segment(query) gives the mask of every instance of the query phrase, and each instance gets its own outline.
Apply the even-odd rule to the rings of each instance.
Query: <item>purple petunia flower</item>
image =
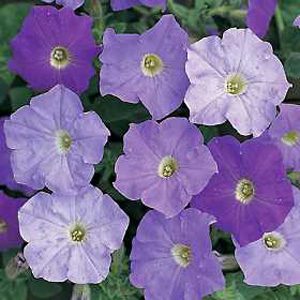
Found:
[[[104,280],[108,274],[111,260],[110,254],[121,247],[123,238],[129,223],[129,218],[108,195],[103,195],[99,189],[89,186],[72,196],[62,196],[55,193],[51,195],[43,192],[38,193],[27,202],[19,212],[20,233],[24,240],[30,243],[24,249],[24,255],[35,277],[56,282],[68,280],[79,284],[98,283]]]
[[[188,59],[186,68],[191,84],[186,94],[185,101],[190,110],[190,120],[195,123],[210,125],[220,124],[228,119],[241,135],[253,134],[257,137],[266,129],[275,117],[276,110],[275,106],[279,104],[284,100],[287,90],[291,85],[287,82],[283,67],[279,59],[273,54],[271,44],[262,41],[249,29],[237,29],[233,28],[224,32],[223,40],[216,36],[207,37],[192,45],[188,52]]]
[[[93,164],[97,164],[101,161],[103,154],[103,149],[108,137],[109,132],[98,115],[94,112],[89,112],[83,113],[83,108],[79,97],[74,93],[63,86],[58,85],[46,93],[35,97],[31,101],[30,106],[24,106],[16,111],[9,120],[5,121],[4,128],[8,147],[13,150],[11,159],[13,171],[17,182],[25,184],[35,189],[43,189],[45,185],[53,191],[61,191],[65,193],[74,192],[76,188],[84,186],[89,183],[94,173]]]
[[[274,14],[276,6],[278,1],[276,0],[248,0],[248,12],[246,21],[247,25],[259,38],[263,38],[267,32],[269,27],[270,22]]]
[[[9,197],[5,195],[0,191],[0,251],[5,251],[11,248],[21,247],[23,241],[19,233],[18,219],[17,216],[19,208],[26,202],[26,199],[14,199]]]
[[[245,276],[245,282],[250,285],[269,286],[276,286],[280,284],[290,285],[299,284],[300,280],[300,256],[299,252],[300,240],[300,229],[299,225],[300,209],[298,205],[289,213],[283,224],[274,231],[265,233],[261,239],[249,244],[245,247],[241,247],[236,243],[236,247],[235,256]],[[295,202],[300,202],[300,192],[297,188],[293,188],[295,198]]]
[[[268,131],[268,135],[270,136],[272,142],[278,146],[282,153],[284,162],[286,167],[294,170],[295,171],[300,171],[300,105],[285,104],[280,105],[280,112],[276,119],[272,123]]]
[[[293,25],[300,28],[300,15],[294,20]]]
[[[76,9],[84,4],[85,0],[41,0],[47,3],[48,3],[56,2],[56,4],[68,7],[75,10]]]
[[[104,43],[104,49],[100,57],[103,64],[100,76],[100,90],[102,95],[111,94],[117,96],[123,101],[133,103],[142,102],[149,111],[154,119],[161,119],[179,107],[183,101],[185,93],[189,84],[189,81],[185,72],[185,65],[187,53],[188,39],[187,33],[181,28],[172,15],[165,15],[160,20],[153,28],[141,35],[133,34],[115,34],[114,29],[107,29],[104,34],[103,45]]]
[[[192,206],[215,216],[217,220],[217,225],[224,230],[232,233],[237,242],[242,246],[259,239],[266,232],[273,231],[282,223],[294,204],[291,185],[287,178],[280,151],[275,145],[267,144],[260,142],[260,139],[252,139],[241,144],[237,140],[229,136],[224,137],[214,138],[208,145],[211,152],[218,165],[219,173],[214,175],[204,190],[192,199]]]
[[[111,6],[114,11],[124,10],[138,5],[143,5],[151,7],[160,6],[164,9],[165,9],[167,4],[167,0],[111,0]]]
[[[0,185],[4,185],[8,188],[12,190],[17,190],[21,191],[26,194],[29,195],[33,193],[32,189],[24,185],[19,184],[15,181],[12,170],[11,166],[10,157],[11,151],[7,148],[5,140],[4,129],[3,129],[5,118],[0,118],[0,152],[1,156],[0,163]]]
[[[221,266],[212,252],[212,247],[209,235],[209,228],[210,216],[193,209],[188,209],[183,211],[175,217],[168,219],[158,212],[151,211],[146,214],[140,223],[137,230],[137,234],[133,241],[132,250],[130,257],[131,261],[131,272],[130,279],[132,284],[140,288],[144,288],[145,299],[157,300],[161,299],[168,300],[180,300],[184,299],[197,300],[213,292],[224,288],[225,281],[221,270]]]
[[[205,187],[212,176],[217,170],[216,165],[207,147],[203,145],[203,138],[201,132],[192,124],[183,118],[171,118],[163,121],[159,124],[154,121],[149,120],[137,125],[132,123],[128,132],[124,137],[124,150],[125,155],[120,156],[116,164],[117,179],[114,185],[119,191],[127,197],[133,200],[141,199],[144,204],[161,212],[168,217],[178,214],[190,201],[193,195],[197,194]]]
[[[25,20],[21,31],[12,41],[13,57],[9,65],[10,69],[21,76],[36,90],[47,90],[58,84],[62,84],[77,93],[83,92],[88,86],[90,78],[93,76],[94,72],[92,65],[93,58],[97,55],[98,51],[91,32],[92,18],[85,16],[76,16],[74,12],[69,8],[64,8],[60,10],[50,6],[39,6],[33,8],[28,16]]]

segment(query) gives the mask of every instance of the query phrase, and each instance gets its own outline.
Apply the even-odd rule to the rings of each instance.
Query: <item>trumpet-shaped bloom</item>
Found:
[[[68,7],[75,10],[76,9],[84,4],[85,0],[41,0],[47,3],[48,3],[56,2],[56,4]]]
[[[89,81],[94,73],[92,62],[98,51],[91,32],[92,18],[85,16],[78,16],[69,8],[64,8],[59,10],[50,6],[37,6],[32,8],[29,15],[24,21],[21,31],[11,42],[13,53],[13,57],[9,64],[11,70],[25,79],[30,85],[34,89],[43,91],[48,90],[58,84],[62,84],[77,93],[81,93],[88,87]]]
[[[169,15],[164,15],[154,27],[141,35],[133,34],[116,34],[113,29],[107,29],[104,34],[103,42],[104,48],[99,60],[103,63],[100,76],[100,91],[103,95],[112,94],[118,97],[123,101],[133,103],[137,103],[141,101],[149,111],[154,119],[161,119],[179,107],[183,101],[185,93],[189,84],[189,81],[185,72],[185,65],[187,53],[188,39],[188,35],[179,25],[173,16]]]
[[[230,232],[241,246],[248,244],[261,238],[263,234],[274,230],[283,223],[294,204],[291,184],[288,180],[280,151],[275,145],[265,143],[260,141],[261,138],[252,139],[241,144],[237,140],[232,137],[226,136],[227,137],[215,138],[208,145],[218,166],[219,172],[213,176],[206,188],[198,195],[193,198],[191,205],[215,216],[217,221],[216,225],[226,231]]]
[[[250,285],[271,286],[276,286],[280,284],[290,285],[299,284],[300,282],[300,256],[299,252],[300,240],[300,229],[299,225],[300,211],[300,191],[296,188],[294,188],[294,199],[297,204],[288,215],[283,224],[273,231],[264,234],[262,238],[257,241],[251,243],[244,247],[240,247],[236,242],[236,247],[235,256],[245,276],[245,282]]]
[[[300,14],[294,21],[293,25],[300,28]]]
[[[121,247],[123,238],[129,223],[129,218],[108,195],[103,195],[99,189],[88,186],[72,196],[62,196],[55,193],[51,195],[43,192],[38,193],[27,202],[19,212],[20,234],[28,244],[24,250],[24,255],[35,277],[56,282],[68,280],[78,284],[98,283],[104,280],[108,274],[111,260],[110,254]]]
[[[167,0],[111,0],[111,6],[114,11],[124,10],[138,5],[144,5],[150,7],[161,6],[162,8],[166,8],[167,2]]]
[[[133,123],[124,138],[124,155],[120,156],[116,164],[116,170],[117,178],[114,185],[119,191],[127,197],[133,200],[141,199],[144,204],[161,212],[169,217],[176,215],[189,203],[193,195],[197,194],[205,187],[212,176],[217,170],[216,165],[207,147],[203,145],[203,138],[198,128],[183,118],[171,118],[163,121],[159,124],[154,121],[146,121],[137,125]]]
[[[109,132],[98,115],[94,112],[83,113],[83,108],[79,97],[74,93],[63,86],[58,85],[46,93],[32,98],[30,104],[19,109],[5,123],[4,128],[8,147],[12,150],[11,159],[14,175],[17,182],[25,184],[35,189],[42,189],[46,185],[50,190],[66,193],[73,193],[78,188],[87,185],[90,181],[94,173],[93,165],[101,162],[103,151]]]
[[[209,233],[209,224],[212,217],[195,209],[188,209],[183,211],[178,215],[170,219],[166,219],[161,213],[155,211],[151,211],[146,214],[140,223],[137,230],[137,234],[133,241],[132,251],[130,256],[131,262],[131,272],[130,279],[132,284],[140,288],[144,288],[145,299],[154,300],[164,299],[165,300],[180,300],[184,299],[197,300],[215,291],[223,289],[225,281],[221,270],[221,266],[212,252],[212,248]]]
[[[290,85],[287,81],[283,67],[279,59],[274,55],[270,44],[262,41],[249,29],[237,29],[233,28],[224,32],[223,40],[216,36],[207,37],[192,45],[188,52],[188,58],[186,68],[191,84],[185,97],[185,101],[190,110],[190,120],[195,123],[210,125],[216,125],[228,120],[240,134],[259,136],[269,125],[275,117],[276,111],[275,107],[283,101]]]

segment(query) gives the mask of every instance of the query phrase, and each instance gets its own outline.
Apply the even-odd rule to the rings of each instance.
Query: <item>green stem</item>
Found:
[[[94,21],[95,27],[99,33],[99,38],[97,38],[97,42],[101,42],[102,37],[105,27],[103,15],[103,10],[101,5],[100,0],[91,0],[91,16],[93,17]]]
[[[168,10],[172,13],[179,18],[183,18],[183,19],[187,16],[185,16],[180,12],[179,12],[177,8],[176,10],[176,5],[173,0],[168,0]]]
[[[231,6],[221,6],[210,10],[209,13],[210,16],[219,15],[228,15],[232,17],[239,18],[245,18],[247,14],[247,11],[245,10],[239,9],[235,9]]]
[[[275,12],[275,19],[279,34],[281,37],[281,35],[285,28],[285,26],[281,10],[279,7],[279,5],[277,5]]]

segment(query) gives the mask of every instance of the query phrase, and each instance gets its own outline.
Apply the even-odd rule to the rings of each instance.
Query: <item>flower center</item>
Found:
[[[56,135],[56,142],[58,150],[58,151],[60,154],[64,154],[68,152],[71,146],[72,142],[72,138],[70,137],[68,132],[64,130],[59,130]]]
[[[83,225],[79,224],[76,224],[70,231],[71,240],[74,242],[82,242],[86,237],[86,231]]]
[[[155,54],[146,54],[143,58],[141,64],[141,68],[144,75],[149,77],[153,77],[160,74],[163,70],[164,67],[162,59],[157,55]]]
[[[237,200],[244,204],[248,204],[252,199],[255,193],[255,189],[253,184],[250,180],[246,179],[242,179],[236,184],[235,196]]]
[[[229,76],[226,81],[226,92],[231,95],[235,95],[234,96],[242,94],[246,91],[247,87],[247,83],[243,77],[239,74],[233,74]]]
[[[0,234],[6,233],[8,228],[8,224],[3,220],[0,219]]]
[[[276,232],[271,232],[273,233],[268,233],[264,234],[263,238],[263,242],[265,246],[268,250],[279,250],[283,248],[285,246],[286,242],[282,235],[280,233]]]
[[[168,178],[170,177],[179,169],[177,161],[174,157],[170,156],[167,156],[163,158],[159,165],[158,170],[158,175],[163,178]]]
[[[182,267],[186,267],[190,264],[191,254],[190,247],[187,246],[182,244],[176,244],[172,247],[171,252],[173,257],[176,263]]]
[[[282,136],[281,141],[285,144],[289,146],[294,146],[298,143],[300,139],[300,135],[299,132],[295,131],[291,131],[287,133]]]
[[[68,49],[65,49],[67,48],[60,46],[58,46],[54,48],[53,49],[51,52],[50,62],[51,66],[56,68],[59,69],[64,68],[68,65],[70,61],[70,57]]]

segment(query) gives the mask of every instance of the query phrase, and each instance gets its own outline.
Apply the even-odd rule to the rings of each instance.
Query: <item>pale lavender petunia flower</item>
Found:
[[[8,147],[13,150],[11,159],[13,171],[17,182],[25,184],[35,189],[43,189],[45,185],[53,191],[61,191],[65,193],[74,192],[76,188],[83,186],[89,183],[94,173],[93,164],[97,164],[101,161],[103,154],[103,149],[108,137],[109,132],[98,115],[94,112],[89,112],[83,113],[83,107],[78,96],[74,93],[63,86],[58,85],[46,93],[32,98],[30,105],[24,106],[16,111],[9,120],[5,121],[5,134]]]
[[[275,117],[276,111],[275,107],[283,101],[290,85],[287,81],[283,67],[279,59],[274,55],[270,44],[262,41],[249,29],[237,29],[233,28],[224,32],[223,40],[216,36],[207,37],[192,45],[188,52],[188,59],[186,68],[191,84],[186,94],[185,101],[190,110],[190,120],[195,123],[210,125],[223,123],[227,118],[240,134],[245,135],[253,134],[258,137],[269,125]]]
[[[246,21],[247,25],[258,37],[263,38],[267,32],[269,27],[270,22],[274,14],[275,10],[278,0],[248,0],[248,12]]]
[[[30,85],[33,89],[44,91],[48,90],[57,84],[62,84],[77,93],[81,93],[88,87],[89,81],[95,72],[92,62],[99,51],[94,41],[91,29],[92,25],[92,18],[85,16],[78,16],[69,8],[64,8],[59,10],[50,6],[38,6],[32,8],[28,16],[24,21],[21,31],[11,42],[13,53],[13,57],[9,64],[9,68],[14,72],[24,78]]]
[[[131,261],[131,272],[130,279],[132,284],[140,288],[144,288],[145,300],[180,300],[184,299],[193,300],[198,300],[207,295],[213,292],[224,288],[225,281],[221,270],[221,266],[212,252],[212,247],[209,235],[209,225],[211,218],[209,215],[190,208],[181,212],[180,214],[170,219],[166,219],[161,213],[152,210],[146,214],[140,223],[137,230],[137,234],[133,241],[132,250],[130,257]]]
[[[41,0],[44,2],[49,3],[56,2],[56,4],[68,7],[75,10],[84,4],[85,0]]]
[[[181,28],[172,15],[164,15],[155,26],[142,35],[132,34],[116,34],[113,29],[107,29],[104,34],[103,42],[104,48],[99,60],[103,63],[100,76],[100,90],[102,95],[111,94],[117,96],[123,101],[132,103],[136,103],[140,101],[145,105],[154,119],[161,119],[179,107],[183,101],[189,82],[184,69],[187,55],[188,37],[187,33]]]
[[[144,204],[161,212],[169,217],[176,215],[190,202],[192,196],[200,192],[206,185],[212,176],[217,170],[216,165],[207,147],[203,145],[203,138],[201,133],[198,128],[183,118],[171,118],[163,121],[159,124],[154,121],[146,121],[138,125],[132,124],[128,132],[124,137],[124,155],[120,156],[116,164],[116,170],[117,178],[114,186],[123,194],[127,197],[133,200],[141,199]]]
[[[293,25],[300,28],[300,15],[294,20]]]
[[[36,278],[43,278],[48,281],[59,282],[69,280],[77,284],[98,283],[104,280],[108,274],[111,261],[110,254],[121,247],[123,238],[129,223],[129,218],[108,195],[103,195],[99,189],[89,186],[72,196],[65,196],[40,192],[28,201],[19,212],[20,234],[28,244],[24,250],[24,255],[33,273]]]
[[[257,241],[251,243],[244,247],[240,247],[235,241],[236,247],[235,256],[245,276],[245,282],[250,285],[267,286],[276,286],[280,284],[290,285],[299,284],[300,282],[300,255],[299,251],[300,243],[300,225],[299,227],[300,210],[299,206],[300,200],[300,192],[297,188],[293,188],[295,200],[299,204],[295,207],[294,207],[285,220],[283,224],[274,231],[265,233],[263,237]]]
[[[191,205],[216,217],[217,225],[225,231],[232,233],[239,244],[243,246],[257,240],[262,237],[264,233],[274,230],[283,223],[294,204],[291,184],[287,178],[280,150],[274,145],[261,142],[261,138],[257,138],[251,139],[241,144],[233,137],[227,136],[212,139],[208,146],[218,166],[219,173],[215,174],[202,192],[193,198]]]
[[[268,131],[268,135],[271,139],[271,142],[275,143],[281,150],[286,168],[291,169],[294,171],[300,171],[300,105],[286,104],[282,104],[280,107],[280,112],[276,119],[272,123]]]
[[[7,196],[0,190],[0,251],[5,251],[11,248],[21,247],[23,240],[20,235],[17,215],[20,208],[26,201],[26,199],[17,199],[11,198]]]
[[[167,0],[111,0],[111,6],[114,11],[124,10],[138,5],[144,5],[149,7],[153,7],[160,6],[164,9],[165,9],[167,4]]]

